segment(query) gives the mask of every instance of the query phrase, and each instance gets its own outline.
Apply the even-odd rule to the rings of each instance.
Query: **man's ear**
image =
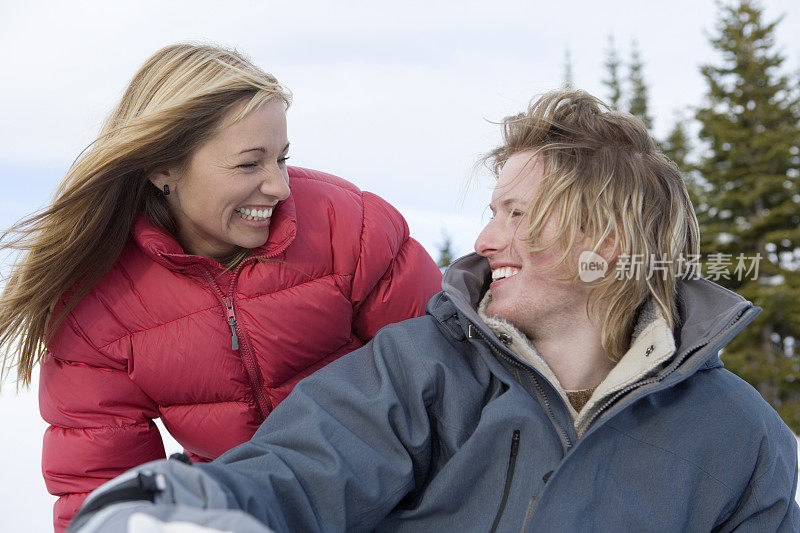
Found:
[[[615,250],[617,239],[616,235],[611,234],[602,241],[596,249],[596,253],[604,259],[609,264],[616,260],[620,254],[618,250]],[[582,241],[585,246],[588,246],[587,250],[590,250],[594,248],[594,240],[588,238],[585,234],[585,229],[583,225],[581,225],[580,230],[584,240]]]
[[[608,264],[610,264],[616,260],[619,255],[619,251],[615,250],[616,242],[616,238],[614,235],[610,235],[602,242],[598,250],[598,254],[603,257]]]

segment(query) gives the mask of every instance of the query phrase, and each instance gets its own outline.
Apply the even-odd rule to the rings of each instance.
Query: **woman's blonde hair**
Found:
[[[639,309],[651,297],[673,329],[680,322],[676,302],[676,283],[687,263],[699,255],[699,228],[684,181],[676,166],[659,151],[641,120],[629,114],[616,112],[585,91],[559,90],[550,92],[532,101],[526,111],[503,120],[503,144],[484,157],[483,161],[497,174],[509,157],[526,151],[539,158],[544,166],[544,178],[537,196],[530,205],[521,228],[531,253],[555,247],[562,253],[553,268],[574,260],[575,246],[586,246],[609,261],[607,274],[592,284],[587,312],[597,312],[600,302],[608,308],[602,324],[602,345],[610,360],[618,361],[628,348]],[[551,218],[557,230],[555,236],[546,242],[541,241],[542,230]],[[579,284],[579,272],[575,269],[571,281]]]
[[[21,251],[0,298],[0,349],[4,354],[0,377],[16,365],[18,380],[28,386],[33,366],[41,359],[45,344],[67,314],[113,265],[121,253],[136,217],[142,212],[157,226],[177,237],[177,226],[162,195],[147,178],[154,170],[185,166],[193,151],[216,133],[226,119],[238,120],[265,102],[279,100],[288,107],[292,96],[274,77],[260,70],[238,52],[208,45],[176,44],[161,49],[148,59],[133,78],[118,105],[106,122],[99,136],[73,165],[57,189],[52,204],[43,211],[19,222],[3,235],[1,248]],[[64,299],[57,316],[52,315],[63,295]],[[226,115],[241,104],[233,118]]]

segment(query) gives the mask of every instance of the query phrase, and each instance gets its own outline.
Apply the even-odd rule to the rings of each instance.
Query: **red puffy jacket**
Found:
[[[60,497],[53,510],[56,530],[64,529],[90,491],[133,466],[165,456],[164,447],[153,419],[161,417],[166,428],[195,460],[208,460],[249,439],[270,412],[302,378],[365,343],[384,325],[422,314],[427,300],[440,289],[441,275],[431,258],[410,235],[403,217],[382,199],[332,175],[298,168],[290,168],[291,195],[274,212],[268,241],[231,273],[209,258],[185,254],[176,241],[141,217],[134,226],[131,239],[114,266],[69,314],[49,343],[41,369],[39,400],[42,417],[51,425],[44,435],[43,472],[48,491]]]

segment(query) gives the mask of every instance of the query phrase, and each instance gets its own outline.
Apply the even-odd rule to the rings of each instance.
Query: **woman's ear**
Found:
[[[177,173],[171,169],[161,168],[163,169],[157,169],[151,172],[148,177],[149,180],[154,186],[165,194],[170,194],[166,191],[174,191],[177,181]]]

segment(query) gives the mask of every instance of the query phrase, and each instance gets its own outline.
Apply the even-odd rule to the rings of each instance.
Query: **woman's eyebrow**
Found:
[[[238,153],[237,155],[239,155],[252,151],[259,151],[263,153],[266,153],[266,149],[262,147],[255,147],[251,148],[245,149]]]
[[[258,151],[263,153],[267,153],[267,149],[263,147],[251,147],[253,148],[248,148],[243,150],[237,154],[235,155],[239,155],[252,151]],[[287,143],[281,151],[281,153],[286,152],[288,149],[291,143]]]

